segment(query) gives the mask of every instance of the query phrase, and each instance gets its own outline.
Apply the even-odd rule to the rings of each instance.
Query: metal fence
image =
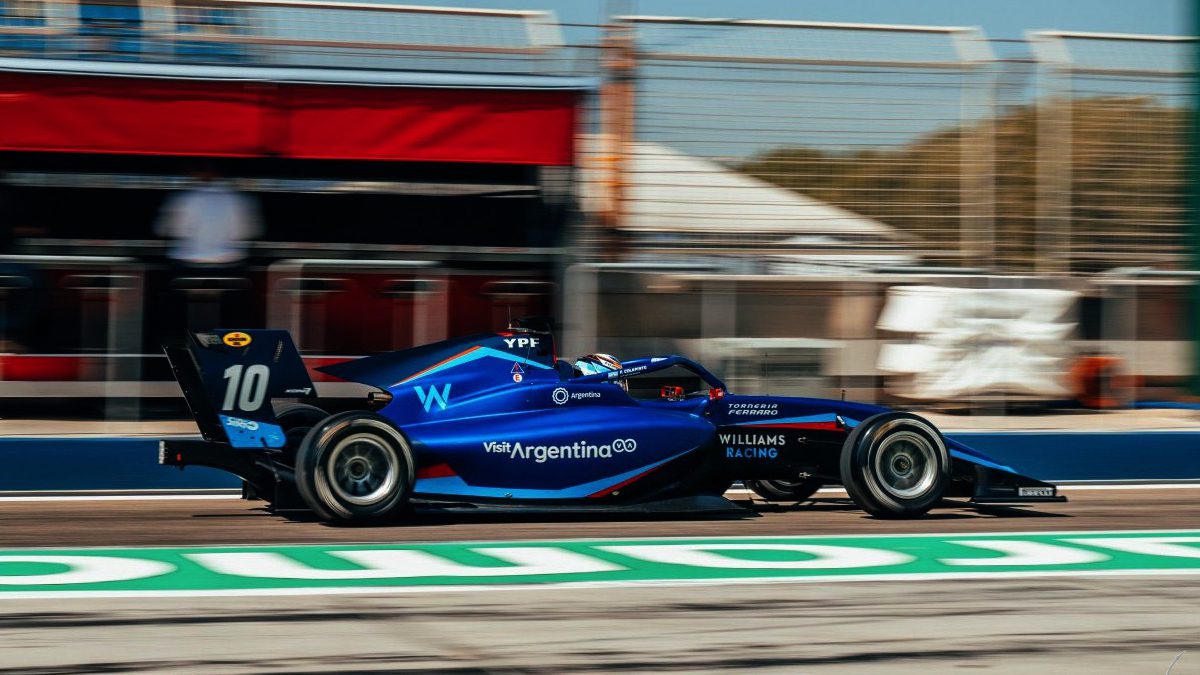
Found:
[[[609,50],[625,50],[627,63],[615,79],[629,77],[635,94],[606,108],[626,112],[628,132],[613,114],[584,161],[584,198],[637,248],[688,254],[745,248],[752,242],[777,254],[801,256],[776,271],[944,265],[1021,273],[1093,273],[1124,266],[1180,267],[1184,260],[1184,165],[1193,38],[1036,32],[1025,41],[994,42],[971,28],[845,24],[627,16],[610,28]]]
[[[609,29],[609,88],[598,135],[584,139],[582,203],[596,214],[605,262],[583,259],[567,277],[567,352],[595,347],[619,354],[678,352],[703,360],[742,391],[817,394],[966,404],[1087,398],[1098,405],[1168,395],[1194,371],[1187,331],[1193,274],[1186,273],[1186,158],[1193,38],[1037,32],[1024,41],[990,41],[975,29],[625,16]]]
[[[992,41],[975,28],[636,16],[614,17],[608,26],[571,26],[577,44],[567,45],[562,27],[551,12],[436,7],[318,0],[0,0],[0,57],[498,73],[601,73],[607,81],[584,119],[579,197],[598,222],[609,253],[633,249],[656,255],[776,254],[771,263],[751,262],[752,271],[795,273],[940,265],[1025,273],[1092,273],[1129,265],[1179,269],[1184,263],[1185,135],[1194,38],[1032,31],[1023,44]]]
[[[1176,384],[1196,368],[1187,349],[1188,292],[1184,159],[1192,110],[1185,97],[1196,76],[1188,59],[1194,38],[1041,32],[1000,44],[972,28],[617,16],[606,26],[576,27],[587,41],[568,48],[551,13],[289,0],[144,0],[121,3],[0,0],[0,56],[476,72],[554,73],[588,68],[605,75],[604,90],[585,108],[577,179],[543,169],[543,185],[578,199],[584,216],[558,307],[567,327],[563,355],[602,350],[625,355],[678,351],[707,361],[741,391],[835,394],[868,400],[915,391],[880,355],[886,346],[921,343],[921,330],[900,334],[897,322],[881,320],[893,288],[942,287],[1005,293],[1015,290],[1071,292],[1072,355],[1118,356],[1138,387]],[[370,271],[381,349],[435,339],[455,332],[442,312],[455,276],[394,261]],[[271,321],[293,327],[316,351],[337,351],[339,336],[328,330],[332,299],[349,294],[346,270],[293,261],[271,270]],[[513,312],[555,292],[541,279],[471,290],[494,325]],[[1022,321],[1011,295],[997,316],[973,316],[964,302],[961,323]],[[999,328],[986,338],[1019,343],[1028,336]],[[339,330],[358,331],[367,319],[347,317]]]
[[[897,245],[943,263],[988,258],[992,247],[991,140],[989,133],[994,56],[981,32],[969,28],[637,17],[625,17],[619,29],[630,32],[636,92],[631,143],[627,143],[621,225],[639,243],[735,247],[754,240],[803,249],[808,256],[824,253],[839,266],[854,266],[847,256],[893,249]],[[871,255],[865,264],[879,264]]]
[[[1040,272],[1092,272],[1140,265],[1176,270],[1188,264],[1186,208],[1188,134],[1194,113],[1189,104],[1195,75],[1190,57],[1195,38],[1060,32],[1032,32],[1028,38],[1038,65],[1037,200],[1040,235],[1037,242]]]

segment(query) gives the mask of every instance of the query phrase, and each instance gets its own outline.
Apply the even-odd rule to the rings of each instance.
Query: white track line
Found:
[[[1135,569],[978,572],[948,572],[836,575],[820,575],[797,577],[765,577],[625,580],[619,581],[597,581],[462,585],[363,586],[170,590],[121,591],[86,590],[82,591],[22,591],[0,592],[0,601],[38,599],[102,599],[211,597],[304,596],[458,593],[513,591],[517,592],[620,588],[721,586],[734,585],[766,585],[798,583],[929,581],[964,580],[1002,580],[1027,578],[1082,577],[1164,576],[1189,577],[1200,574],[1200,569],[1191,568],[1153,569]]]

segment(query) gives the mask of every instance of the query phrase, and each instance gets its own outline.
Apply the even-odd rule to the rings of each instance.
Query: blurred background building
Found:
[[[61,397],[95,399],[110,416],[137,416],[178,395],[158,348],[190,326],[277,326],[291,329],[311,365],[503,326],[515,317],[549,313],[562,322],[561,354],[675,352],[702,359],[740,391],[846,396],[963,407],[1017,404],[1106,406],[1187,396],[1196,371],[1196,233],[1188,168],[1196,108],[1194,38],[1032,30],[1021,40],[993,40],[978,28],[638,16],[614,8],[598,25],[562,25],[552,12],[293,0],[0,1],[0,215],[1,405],[63,407]],[[207,266],[178,265],[154,230],[168,195],[194,186],[203,173],[252,201],[263,226],[242,260]]]

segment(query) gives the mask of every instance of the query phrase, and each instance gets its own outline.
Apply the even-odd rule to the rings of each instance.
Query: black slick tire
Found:
[[[383,520],[400,512],[406,505],[415,481],[415,462],[411,447],[401,432],[387,419],[370,412],[352,411],[327,417],[309,430],[299,448],[295,469],[296,482],[301,498],[323,521],[333,524],[369,523]]]
[[[294,465],[297,451],[301,442],[310,428],[328,416],[326,412],[316,406],[294,402],[271,402],[277,423],[283,430],[285,435],[285,444],[274,458],[280,463],[290,467]],[[268,485],[256,486],[243,479],[241,498],[251,500],[261,499],[273,503],[277,496],[277,487]]]
[[[316,406],[302,403],[286,402],[272,402],[277,424],[283,429],[287,441],[283,449],[283,463],[291,465],[294,461],[299,447],[307,433],[311,428],[329,416],[327,412]]]
[[[870,417],[858,425],[845,441],[840,459],[840,471],[843,483],[851,499],[867,513],[880,518],[900,519],[921,517],[940,501],[950,479],[950,458],[943,438],[933,425],[919,416],[902,412],[889,412]]]

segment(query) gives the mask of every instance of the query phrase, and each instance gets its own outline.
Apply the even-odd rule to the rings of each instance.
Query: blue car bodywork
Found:
[[[858,424],[889,408],[827,399],[736,395],[702,365],[678,355],[627,360],[620,371],[580,376],[558,358],[550,334],[516,330],[452,339],[412,349],[376,355],[319,368],[323,373],[379,390],[366,406],[395,426],[411,446],[416,463],[410,501],[417,504],[514,506],[529,508],[635,508],[643,510],[703,510],[730,505],[719,497],[733,480],[784,480],[813,475],[832,485],[839,481],[837,466],[847,437]],[[188,346],[166,350],[205,441],[163,441],[160,462],[166,465],[209,465],[241,475],[257,494],[280,506],[295,502],[287,433],[277,422],[269,401],[287,397],[313,401],[313,384],[287,332],[274,330],[218,331],[191,334]],[[1053,486],[1024,476],[957,442],[945,441],[954,467],[947,494],[981,502],[1061,501]],[[675,387],[663,387],[662,396],[648,399],[631,396],[625,381],[654,381],[656,374],[681,373],[702,386],[690,395]]]

